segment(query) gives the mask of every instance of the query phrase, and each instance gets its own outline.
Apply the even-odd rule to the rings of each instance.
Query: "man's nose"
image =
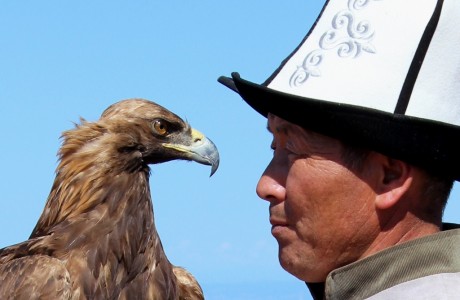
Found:
[[[284,168],[273,158],[262,175],[257,185],[256,190],[257,195],[262,199],[266,200],[270,202],[279,202],[284,201],[286,192],[285,191],[285,179],[286,177]]]

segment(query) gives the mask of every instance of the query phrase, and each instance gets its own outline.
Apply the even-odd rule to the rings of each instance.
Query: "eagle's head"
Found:
[[[78,231],[80,224],[85,228],[91,228],[89,220],[95,220],[97,224],[106,213],[114,220],[124,216],[124,211],[139,212],[139,205],[151,205],[148,183],[150,169],[148,165],[178,159],[189,160],[212,166],[211,175],[217,170],[219,163],[219,156],[216,146],[206,137],[176,115],[156,103],[142,99],[128,99],[113,104],[104,111],[99,120],[92,122],[83,120],[74,128],[64,132],[62,136],[63,142],[59,152],[60,163],[57,167],[54,183],[44,210],[31,237],[42,236],[73,225]],[[136,209],[129,209],[127,205],[134,206]],[[112,230],[111,225],[103,229]],[[72,247],[77,247],[77,243],[71,243]],[[140,217],[149,217],[140,213]]]
[[[97,123],[103,127],[112,140],[112,145],[116,145],[117,150],[120,154],[119,158],[125,159],[125,165],[132,169],[136,169],[141,165],[154,164],[176,159],[189,160],[211,166],[211,176],[217,170],[219,163],[219,153],[213,142],[198,131],[190,127],[190,125],[175,114],[155,103],[144,99],[128,99],[116,103],[107,108],[102,114],[100,119]]]

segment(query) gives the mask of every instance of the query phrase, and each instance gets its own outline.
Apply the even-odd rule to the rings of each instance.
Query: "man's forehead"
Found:
[[[286,134],[291,130],[296,127],[298,127],[303,130],[304,129],[300,127],[275,115],[271,113],[268,113],[267,118],[267,128],[269,132],[274,133],[284,133]]]
[[[267,117],[267,128],[269,132],[275,135],[284,135],[289,138],[303,141],[309,143],[332,144],[336,145],[338,140],[328,136],[306,129],[302,127],[270,113],[269,113]]]

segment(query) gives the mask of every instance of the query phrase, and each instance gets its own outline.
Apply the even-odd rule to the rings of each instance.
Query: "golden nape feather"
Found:
[[[106,109],[99,120],[95,122],[82,121],[74,129],[64,132],[55,179],[44,209],[29,239],[23,242],[0,250],[0,299],[196,299],[204,299],[202,289],[192,275],[183,268],[173,266],[166,257],[156,230],[149,187],[149,165],[178,159],[195,161],[212,167],[211,176],[216,170],[219,163],[218,151],[211,141],[176,115],[155,103],[141,99],[131,99],[118,102]]]

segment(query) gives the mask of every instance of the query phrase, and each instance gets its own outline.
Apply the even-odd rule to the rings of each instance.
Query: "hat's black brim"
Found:
[[[456,180],[460,180],[460,145],[457,140],[460,136],[460,127],[440,122],[402,115],[351,105],[307,98],[281,92],[241,79],[238,73],[232,73],[232,79],[220,77],[219,81],[238,93],[250,106],[265,117],[270,113],[308,129],[363,147],[380,152],[396,159],[400,159],[447,177],[451,177]]]

